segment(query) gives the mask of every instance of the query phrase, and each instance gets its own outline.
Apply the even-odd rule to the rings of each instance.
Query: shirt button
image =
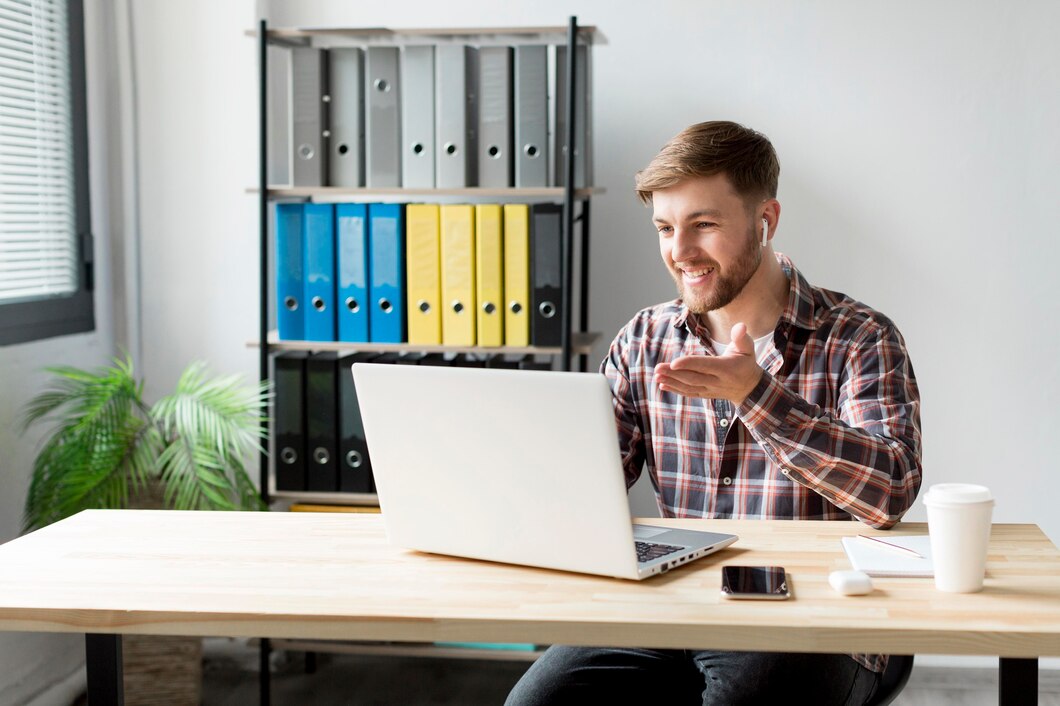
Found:
[[[732,478],[730,477],[725,477],[722,479],[722,483],[727,486],[732,484]]]
[[[782,468],[781,470],[782,474],[787,475],[791,472],[786,468]]]
[[[729,424],[729,420],[725,418],[723,418],[719,421],[719,425],[724,428],[728,426]]]

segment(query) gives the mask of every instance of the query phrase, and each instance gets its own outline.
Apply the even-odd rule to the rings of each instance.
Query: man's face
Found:
[[[658,230],[661,256],[677,285],[678,295],[692,312],[699,314],[725,307],[737,297],[759,267],[762,257],[755,214],[748,212],[745,202],[732,187],[727,176],[719,175],[693,178],[668,188],[654,191],[652,195],[654,210],[653,220]]]

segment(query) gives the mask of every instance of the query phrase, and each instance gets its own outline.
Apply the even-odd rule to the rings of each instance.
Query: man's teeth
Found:
[[[714,268],[704,268],[706,269],[694,270],[685,270],[683,271],[685,275],[691,278],[697,278],[705,275],[713,271]]]

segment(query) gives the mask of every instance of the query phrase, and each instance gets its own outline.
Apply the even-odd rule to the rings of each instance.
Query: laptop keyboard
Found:
[[[635,546],[638,562],[647,562],[673,553],[683,549],[685,547],[663,544],[639,541],[635,541]]]

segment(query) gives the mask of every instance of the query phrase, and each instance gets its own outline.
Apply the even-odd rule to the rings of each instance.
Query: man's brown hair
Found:
[[[735,190],[749,205],[763,199],[776,197],[780,167],[774,148],[766,136],[736,123],[727,121],[710,121],[692,125],[671,139],[645,169],[636,174],[635,185],[637,195],[646,206],[652,204],[652,191],[670,187],[690,178],[709,176],[722,173],[728,177]]]

